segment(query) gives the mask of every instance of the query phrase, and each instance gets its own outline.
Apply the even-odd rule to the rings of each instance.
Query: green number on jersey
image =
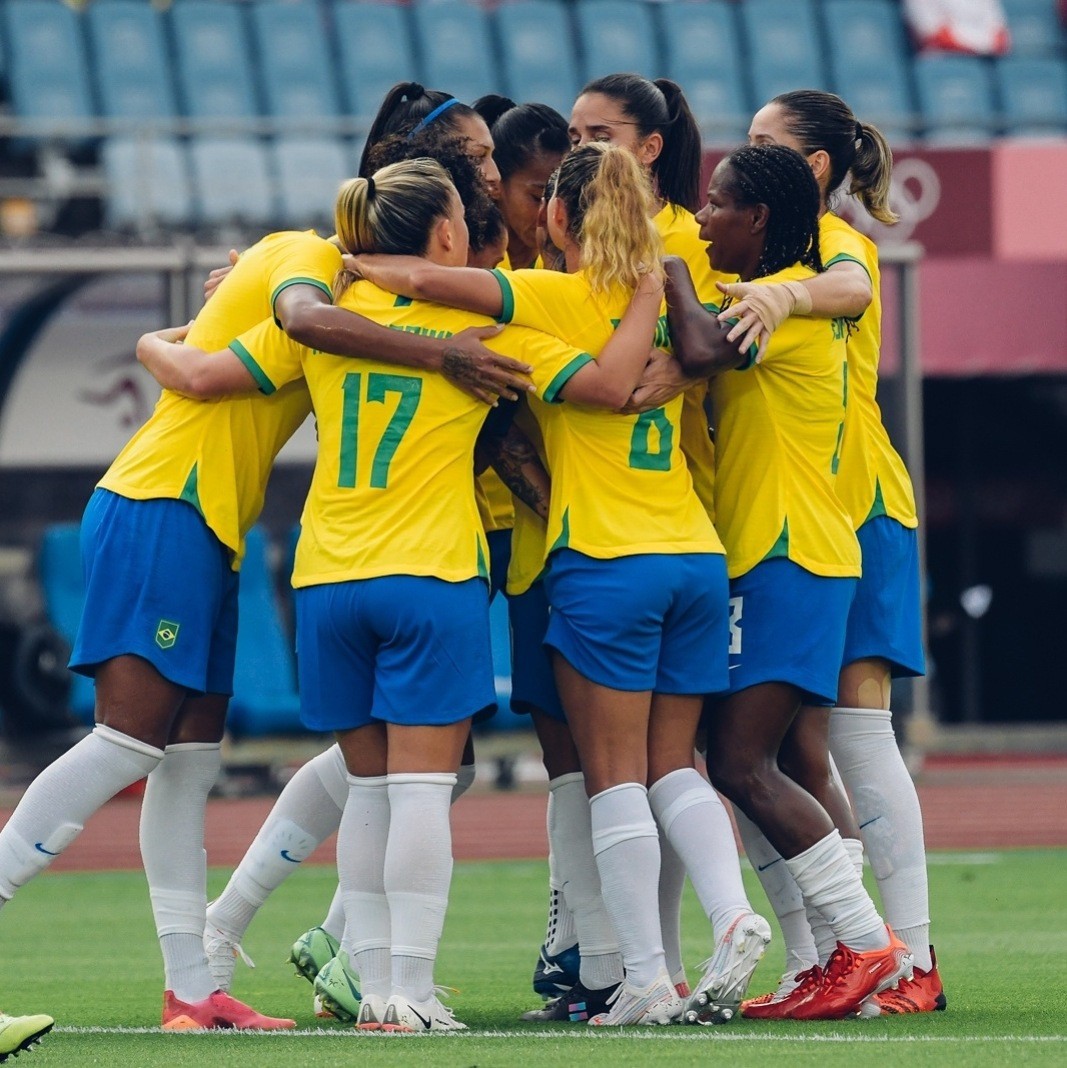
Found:
[[[654,471],[670,471],[674,429],[663,408],[657,408],[641,414],[637,419],[632,430],[629,464],[630,468]],[[650,452],[650,430],[654,426],[658,436],[658,447],[656,452]]]
[[[422,379],[412,376],[392,374],[370,373],[367,377],[367,402],[385,403],[387,393],[397,393],[400,397],[396,410],[390,419],[376,449],[371,470],[370,487],[382,489],[387,487],[390,464],[411,423],[421,398]],[[354,488],[356,484],[362,373],[347,373],[342,385],[343,395],[342,419],[338,485],[343,488]]]

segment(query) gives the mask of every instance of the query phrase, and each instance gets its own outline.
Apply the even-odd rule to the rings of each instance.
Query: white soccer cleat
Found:
[[[636,988],[624,982],[609,1000],[610,1010],[592,1017],[587,1023],[592,1026],[666,1025],[675,1022],[682,1014],[684,1006],[669,976],[664,971],[646,988]]]
[[[356,1024],[357,1029],[365,1031],[375,1031],[382,1030],[388,1003],[387,999],[374,994],[364,994]]]
[[[420,1033],[434,1031],[459,1031],[467,1029],[467,1025],[455,1019],[452,1010],[443,1005],[437,996],[432,997],[426,1001],[415,1002],[398,995],[392,995],[386,1005],[380,1029],[387,1032],[412,1033]]]
[[[219,928],[208,922],[203,933],[203,945],[212,977],[218,988],[226,993],[231,990],[236,962],[238,957],[250,968],[254,968],[255,964],[240,945]]]
[[[737,1016],[753,973],[771,940],[771,929],[766,920],[755,913],[745,911],[736,918],[719,941],[712,956],[702,964],[703,975],[687,1004],[683,1019],[686,1023],[706,1025],[727,1023]]]

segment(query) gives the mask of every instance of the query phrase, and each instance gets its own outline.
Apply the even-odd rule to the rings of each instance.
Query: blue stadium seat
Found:
[[[746,140],[752,109],[745,90],[746,78],[734,5],[726,0],[677,0],[662,7],[667,75],[681,85],[700,124],[706,141],[731,146]]]
[[[1016,56],[1059,56],[1064,54],[1067,35],[1060,20],[1056,0],[1001,0],[1011,36],[1011,55]]]
[[[428,87],[448,92],[467,103],[486,93],[494,91],[500,84],[495,62],[496,50],[491,39],[487,17],[483,9],[463,0],[444,0],[440,2],[418,0],[412,7],[416,38],[421,54],[422,83]]]
[[[212,118],[253,117],[259,112],[254,85],[250,53],[243,12],[239,6],[208,0],[182,0],[171,7],[170,16],[177,58],[178,85],[185,113],[193,118]]]
[[[252,137],[203,137],[191,139],[189,148],[200,223],[207,225],[223,225],[237,222],[261,225],[272,224],[276,218],[274,195],[265,147]]]
[[[657,49],[655,27],[650,6],[640,0],[585,0],[575,6],[575,16],[579,30],[581,48],[584,58],[584,77],[586,82],[614,72],[635,72],[651,79],[661,76],[663,69]]]
[[[891,139],[903,139],[914,136],[916,116],[909,81],[909,63],[910,51],[898,5],[891,0],[823,0],[824,21],[828,47],[828,55],[834,90],[845,99],[858,117],[876,125]]]
[[[498,8],[495,14],[506,93],[518,103],[538,102],[550,105],[567,118],[581,85],[579,78],[577,61],[573,49],[573,34],[568,14],[560,0],[515,0]]]
[[[43,537],[38,560],[38,572],[48,617],[55,629],[69,645],[73,647],[85,600],[85,584],[80,551],[80,525],[75,523],[53,525],[46,530]],[[91,725],[94,719],[95,691],[92,679],[72,673],[72,686],[69,700],[71,713],[81,723]]]
[[[813,0],[747,0],[739,8],[750,70],[753,78],[757,108],[782,92],[805,88],[825,89],[829,88]]]
[[[94,115],[87,62],[77,14],[57,0],[20,0],[5,5],[11,100],[15,117],[34,121],[41,126],[43,136],[54,136],[73,144],[83,144],[87,138],[62,129]],[[26,149],[40,139],[35,137],[19,143],[18,147]]]
[[[1062,59],[1049,57],[1007,56],[995,61],[994,71],[1000,95],[1002,116],[1006,133],[1015,136],[1038,136],[1061,135],[1067,131],[1067,63]]]
[[[983,142],[996,132],[996,118],[989,61],[973,56],[937,54],[918,55],[914,62],[914,73],[927,141],[954,144],[971,144]]]
[[[280,217],[286,227],[302,227],[316,225],[332,226],[334,204],[340,183],[355,174],[344,143],[333,138],[295,137],[278,138],[272,145],[273,171],[277,175]]]
[[[137,0],[97,0],[87,9],[85,17],[94,59],[93,69],[102,115],[114,118],[141,120],[173,117],[177,112],[168,55],[165,46],[162,24],[156,11]]]
[[[349,114],[370,120],[376,113],[386,92],[397,82],[418,80],[418,74],[407,8],[396,4],[360,2],[353,0],[338,0],[333,9],[335,36],[339,59],[339,77]]]
[[[295,658],[292,643],[282,624],[269,557],[269,543],[261,528],[255,526],[246,537],[246,552],[241,568],[239,594],[239,616],[234,691],[227,719],[228,731],[236,737],[302,731],[296,685]]]
[[[106,225],[112,229],[145,231],[161,227],[177,227],[186,225],[195,217],[185,149],[175,138],[157,138],[111,137],[103,144],[101,161],[108,188],[105,198]]]
[[[313,123],[317,116],[332,118],[339,114],[337,87],[320,8],[317,4],[287,2],[283,0],[260,0],[252,7],[252,24],[258,51],[260,75],[269,115],[297,120],[303,124]]]

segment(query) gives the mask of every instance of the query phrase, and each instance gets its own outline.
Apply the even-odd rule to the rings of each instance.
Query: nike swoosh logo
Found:
[[[728,670],[731,671],[741,666],[740,664],[735,664],[733,665],[729,665]]]
[[[413,1006],[412,1008],[409,1002],[409,1007],[411,1007],[411,1012],[423,1023],[425,1029],[429,1030],[431,1027],[431,1020],[422,1016]]]
[[[57,852],[52,852],[46,849],[40,841],[35,844],[35,849],[43,854],[54,857],[60,854]]]
[[[292,857],[289,853],[287,849],[282,849],[280,852],[280,856],[285,860],[292,863],[297,864],[302,863],[299,859]]]
[[[869,826],[883,817],[879,815],[859,825],[860,830]]]
[[[758,866],[757,871],[762,872],[766,870],[770,867],[779,862],[783,858],[779,857],[766,864]]]

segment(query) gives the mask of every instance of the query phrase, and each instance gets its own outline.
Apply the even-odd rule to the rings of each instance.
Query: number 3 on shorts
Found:
[[[729,598],[729,632],[730,636],[729,655],[738,656],[742,653],[742,628],[743,596]]]

